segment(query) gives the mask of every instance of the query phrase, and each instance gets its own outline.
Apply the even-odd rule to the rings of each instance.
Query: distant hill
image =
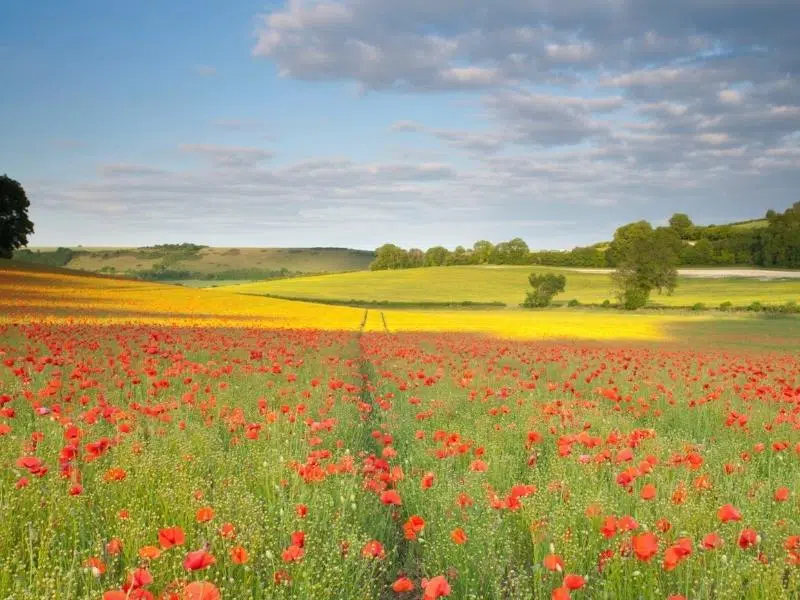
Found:
[[[89,272],[119,275],[159,281],[200,280],[210,281],[267,279],[305,274],[334,273],[367,269],[374,256],[372,251],[338,248],[230,248],[208,247],[192,244],[168,244],[156,246],[133,248],[97,248],[85,247],[63,248],[30,248],[16,252],[14,257],[16,261]]]

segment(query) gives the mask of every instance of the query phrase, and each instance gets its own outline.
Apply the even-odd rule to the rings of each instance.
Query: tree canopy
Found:
[[[0,258],[12,258],[14,250],[26,246],[28,242],[28,235],[33,233],[34,227],[28,216],[29,201],[21,184],[15,180],[3,174],[0,178]]]

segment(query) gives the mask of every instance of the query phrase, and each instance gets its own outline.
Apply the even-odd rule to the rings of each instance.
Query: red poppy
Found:
[[[382,493],[380,497],[381,502],[386,505],[401,505],[402,503],[401,499],[398,493],[394,490],[389,490]]]
[[[760,542],[760,537],[756,531],[750,528],[745,528],[740,534],[738,539],[738,543],[739,547],[743,549],[747,549],[754,546]]]
[[[246,564],[249,560],[249,555],[247,551],[244,547],[240,546],[234,546],[230,552],[231,559],[233,563],[238,564]]]
[[[392,585],[392,590],[397,593],[404,593],[408,592],[413,591],[415,587],[413,582],[409,578],[405,577],[399,577]]]
[[[647,562],[653,558],[658,551],[658,538],[653,534],[648,532],[640,535],[633,536],[632,543],[633,550],[639,560]]]
[[[362,549],[362,556],[366,558],[374,558],[381,559],[385,558],[385,550],[383,546],[379,541],[375,540],[371,540],[366,543]]]
[[[460,545],[464,544],[468,539],[466,534],[462,528],[459,527],[454,529],[451,533],[451,539],[455,544]]]
[[[429,580],[423,579],[422,583],[423,593],[423,600],[435,600],[441,597],[449,596],[451,592],[451,588],[444,576],[436,576]]]
[[[200,570],[207,568],[216,562],[214,556],[202,549],[197,551],[189,552],[186,556],[183,563],[184,568],[191,571]]]
[[[718,516],[719,520],[725,523],[732,521],[740,521],[742,517],[741,513],[731,504],[725,504],[720,508],[718,512]]]
[[[159,543],[163,549],[168,549],[174,546],[178,546],[184,544],[185,540],[185,535],[181,527],[170,527],[168,528],[160,529],[158,535]]]
[[[555,571],[562,572],[564,569],[564,563],[562,558],[555,554],[551,554],[544,557],[543,564],[545,568],[551,571]]]
[[[574,574],[567,574],[564,578],[563,585],[570,590],[576,590],[580,589],[584,586],[586,582],[585,578],[580,575]]]
[[[195,581],[186,585],[183,591],[182,600],[221,600],[221,594],[218,589],[213,583],[206,581]]]
[[[297,545],[293,544],[286,549],[282,552],[281,557],[284,562],[293,562],[298,561],[303,558],[305,552],[303,548]]]

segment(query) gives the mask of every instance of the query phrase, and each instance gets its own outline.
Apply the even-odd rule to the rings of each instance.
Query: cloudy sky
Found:
[[[327,245],[372,248],[386,241],[412,246],[469,244],[482,238],[498,241],[521,235],[533,248],[563,248],[608,238],[618,224],[642,218],[657,222],[680,210],[707,224],[762,216],[768,208],[784,209],[800,198],[800,1],[791,0],[279,0],[273,2],[200,0],[113,2],[105,0],[9,0],[0,9],[0,171],[23,182],[32,203],[33,245],[140,245],[182,241],[228,246],[288,246]]]

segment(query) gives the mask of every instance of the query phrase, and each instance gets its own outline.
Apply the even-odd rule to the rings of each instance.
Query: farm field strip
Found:
[[[503,302],[514,308],[523,301],[528,284],[528,275],[533,271],[562,272],[567,276],[567,289],[556,299],[562,303],[575,298],[583,303],[601,303],[606,300],[613,300],[612,282],[609,274],[533,267],[515,267],[454,266],[386,271],[368,271],[304,277],[244,284],[227,288],[230,292],[273,294],[307,299],[420,302],[432,301],[447,302]],[[674,295],[652,295],[652,303],[667,306],[680,306],[689,307],[697,303],[704,303],[710,307],[716,307],[722,302],[729,301],[738,306],[746,306],[756,301],[766,304],[782,304],[792,300],[800,302],[800,280],[779,280],[761,281],[750,278],[715,278],[681,277]]]

